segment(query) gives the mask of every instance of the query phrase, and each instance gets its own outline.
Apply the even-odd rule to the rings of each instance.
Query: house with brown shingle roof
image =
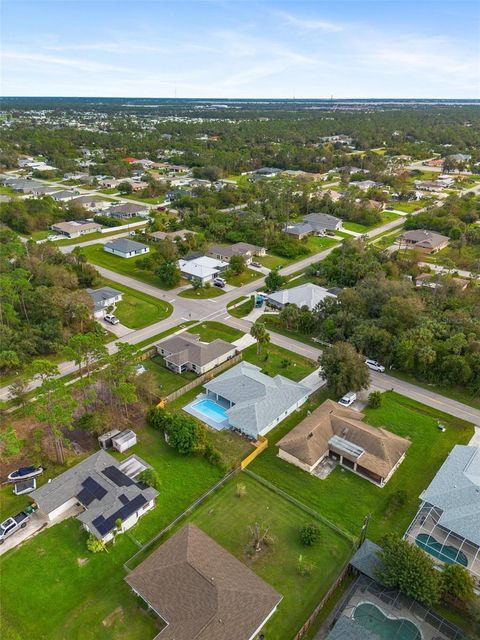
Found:
[[[398,241],[400,244],[407,248],[419,249],[427,253],[435,253],[447,247],[450,239],[448,237],[432,231],[421,229],[407,231],[398,237]]]
[[[276,610],[282,596],[242,563],[193,524],[189,523],[157,549],[125,578],[132,590],[146,602],[166,624],[154,640],[253,640]]]
[[[315,410],[278,442],[279,451],[278,456],[310,473],[314,473],[319,464],[328,457],[361,476],[380,486],[384,486],[404,459],[406,452],[410,445],[408,440],[381,428],[375,428],[363,422],[364,414],[352,409],[342,407],[331,400],[327,400]]]
[[[156,344],[156,348],[159,355],[163,356],[167,367],[176,373],[181,373],[188,370],[193,371],[199,375],[203,374],[207,372],[231,358],[236,354],[236,346],[221,339],[216,339],[209,343],[200,341],[200,335],[187,333],[171,336]]]

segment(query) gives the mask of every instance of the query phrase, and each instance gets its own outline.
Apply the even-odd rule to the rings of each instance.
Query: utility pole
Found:
[[[367,536],[368,529],[369,523],[371,516],[371,514],[369,514],[365,516],[364,523],[363,523],[360,535],[359,543],[359,547],[363,544]]]

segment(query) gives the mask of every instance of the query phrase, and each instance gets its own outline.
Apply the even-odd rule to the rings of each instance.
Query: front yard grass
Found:
[[[298,330],[288,330],[283,327],[279,318],[279,315],[274,313],[265,313],[257,319],[259,322],[263,322],[268,330],[272,331],[281,335],[295,339],[316,348],[320,348],[321,345],[313,339],[314,336],[307,335]]]
[[[243,352],[243,359],[261,368],[263,373],[273,377],[278,374],[295,381],[299,381],[314,371],[317,366],[315,362],[272,343],[263,347],[261,354],[257,354],[257,345],[254,344],[246,348]]]
[[[263,274],[257,271],[247,268],[241,274],[235,275],[233,274],[226,277],[226,280],[229,285],[237,287],[242,286],[263,277]]]
[[[246,316],[254,309],[255,301],[255,297],[256,296],[252,295],[248,297],[243,297],[235,300],[227,306],[228,313],[234,317],[241,318]],[[241,302],[241,304],[237,303]]]
[[[381,226],[395,220],[401,220],[401,216],[390,211],[386,210],[382,212],[382,216],[381,220],[377,223],[372,225],[365,225],[353,222],[342,222],[342,227],[348,230],[359,233],[365,233]]]
[[[165,289],[159,278],[151,272],[141,269],[137,266],[137,262],[144,257],[132,258],[123,258],[106,252],[101,244],[86,246],[81,248],[88,260],[95,265],[105,268],[118,273],[138,280],[161,289]]]
[[[173,311],[172,305],[165,301],[155,298],[144,293],[130,288],[116,282],[104,279],[104,284],[123,292],[123,299],[117,305],[114,313],[125,326],[134,329],[138,329],[163,320],[171,315]]]
[[[338,526],[354,535],[358,535],[365,516],[371,514],[368,536],[376,542],[387,532],[393,532],[403,535],[418,507],[420,494],[430,482],[454,445],[468,443],[474,432],[471,424],[437,411],[391,391],[383,394],[383,402],[380,409],[366,409],[366,422],[375,426],[381,426],[412,441],[405,459],[384,488],[380,488],[347,470],[337,467],[325,480],[321,480],[278,458],[276,443],[311,410],[327,397],[327,391],[316,394],[303,406],[268,434],[269,446],[248,468],[262,476],[305,504],[316,510]],[[405,504],[394,506],[398,491],[406,491]],[[447,428],[443,434],[437,427],[439,419]]]
[[[217,297],[225,294],[225,292],[220,288],[211,286],[209,287],[203,287],[198,289],[190,288],[186,289],[177,294],[181,297],[192,299],[208,299]]]
[[[205,321],[192,327],[189,331],[191,333],[200,335],[201,342],[210,342],[218,338],[230,342],[238,339],[245,334],[240,330],[215,321]]]
[[[243,473],[239,475],[220,489],[193,513],[190,520],[277,590],[283,597],[275,614],[262,631],[266,638],[279,639],[292,638],[334,580],[352,552],[349,541],[322,523],[318,522],[321,534],[318,544],[307,547],[299,542],[299,530],[302,525],[313,520],[312,516]],[[246,553],[250,538],[249,527],[257,523],[268,527],[276,542],[252,559]],[[300,555],[313,566],[310,576],[301,576],[297,569]],[[239,481],[246,486],[246,495],[241,498],[236,496],[236,485]]]

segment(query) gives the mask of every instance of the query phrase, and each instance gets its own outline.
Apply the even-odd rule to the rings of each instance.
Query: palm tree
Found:
[[[261,353],[262,346],[270,342],[270,335],[267,331],[264,323],[259,322],[255,322],[252,326],[250,332],[253,338],[257,339],[257,356]]]

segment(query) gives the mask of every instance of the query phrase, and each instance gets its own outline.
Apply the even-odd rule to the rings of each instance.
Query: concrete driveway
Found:
[[[0,555],[1,555],[14,548],[26,540],[34,536],[49,525],[48,524],[46,517],[42,516],[35,512],[31,517],[25,528],[21,529],[9,537],[5,541],[0,547]]]

